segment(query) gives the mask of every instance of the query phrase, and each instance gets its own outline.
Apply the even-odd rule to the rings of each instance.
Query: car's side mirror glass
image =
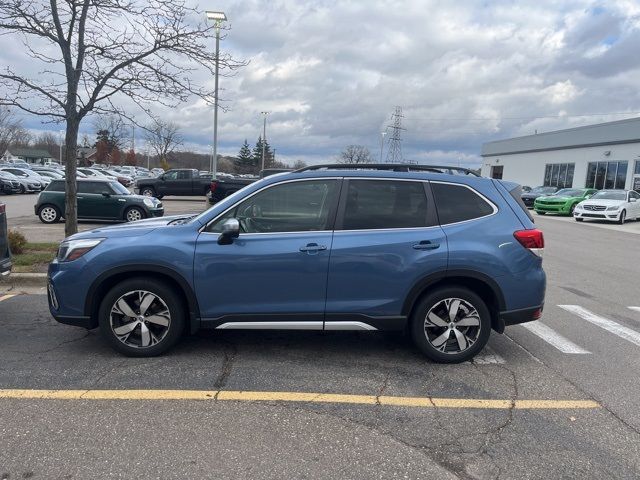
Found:
[[[240,229],[240,225],[239,221],[235,217],[230,219],[226,220],[222,226],[222,231],[218,238],[218,245],[228,245],[233,243],[233,239],[239,237]]]

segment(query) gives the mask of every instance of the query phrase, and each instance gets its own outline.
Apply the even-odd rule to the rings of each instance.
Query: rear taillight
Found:
[[[522,246],[541,258],[544,250],[544,240],[543,231],[536,229],[529,229],[527,230],[521,230],[517,231],[513,234],[516,239]]]
[[[214,193],[217,188],[218,182],[217,180],[213,180],[210,185],[210,189],[211,193]]]

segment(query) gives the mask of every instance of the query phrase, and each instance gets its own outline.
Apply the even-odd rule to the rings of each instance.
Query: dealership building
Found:
[[[484,143],[482,147],[482,176],[500,178],[533,187],[542,185],[546,186],[605,189],[634,189],[640,192],[640,118],[622,120]]]

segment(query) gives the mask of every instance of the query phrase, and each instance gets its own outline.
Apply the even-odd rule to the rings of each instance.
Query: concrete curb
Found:
[[[0,277],[0,286],[9,286],[13,289],[19,289],[23,287],[46,287],[47,283],[47,273],[12,273],[7,277]]]

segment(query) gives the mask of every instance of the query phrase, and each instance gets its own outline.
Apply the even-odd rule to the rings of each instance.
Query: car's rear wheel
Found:
[[[125,220],[128,222],[132,222],[144,219],[146,217],[145,212],[141,209],[137,207],[129,207],[125,212]]]
[[[618,224],[622,225],[625,223],[626,219],[626,211],[624,210],[623,209],[618,220]]]
[[[141,194],[142,195],[151,197],[155,197],[156,195],[156,193],[154,189],[150,187],[146,187],[142,189]]]
[[[99,311],[99,325],[103,337],[114,349],[128,356],[142,357],[159,355],[172,347],[179,339],[183,331],[185,322],[185,309],[180,297],[163,282],[150,278],[139,277],[124,281],[111,289],[104,298]]]
[[[59,210],[56,206],[52,205],[46,205],[41,207],[38,213],[39,218],[42,222],[46,224],[51,224],[56,223],[61,219],[61,214]]]
[[[459,363],[472,359],[486,344],[490,336],[491,324],[491,318],[489,310],[481,298],[473,292],[463,287],[448,287],[434,291],[423,298],[414,310],[411,321],[411,331],[414,342],[423,353],[430,359],[439,363]]]

